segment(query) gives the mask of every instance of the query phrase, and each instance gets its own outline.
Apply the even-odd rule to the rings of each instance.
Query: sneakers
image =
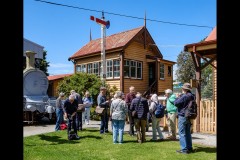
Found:
[[[77,134],[76,137],[77,140],[80,139],[80,138]]]
[[[189,151],[180,150],[176,150],[176,152],[184,154],[189,154]]]

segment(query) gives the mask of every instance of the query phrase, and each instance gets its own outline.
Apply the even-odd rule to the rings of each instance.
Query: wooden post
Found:
[[[120,55],[120,89],[124,94],[124,51],[123,50],[121,51],[119,57]]]
[[[200,107],[201,93],[201,81],[200,83],[201,75],[201,69],[200,65],[196,68],[196,78],[197,82],[196,89],[196,101],[198,106],[199,106],[197,110],[198,114],[196,121],[196,131],[199,132],[200,132],[200,114],[199,116],[200,111]],[[196,57],[197,63],[200,64],[200,58],[201,57]]]

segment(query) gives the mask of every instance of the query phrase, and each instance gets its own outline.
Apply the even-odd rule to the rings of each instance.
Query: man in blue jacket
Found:
[[[185,109],[188,105],[191,99],[194,99],[194,97],[192,93],[191,92],[191,85],[188,83],[184,83],[182,87],[182,92],[183,94],[177,96],[176,100],[174,101],[174,105],[177,107],[178,111],[178,125],[179,139],[181,150],[177,150],[178,153],[189,154],[187,153],[193,152],[192,144],[191,129],[191,124],[190,119],[186,118],[185,115]]]
[[[105,87],[101,87],[100,90],[100,92],[97,98],[97,102],[98,106],[102,107],[100,108],[105,108],[103,115],[101,115],[101,121],[100,130],[100,134],[103,134],[104,132],[106,133],[110,132],[108,130],[108,115],[107,111],[109,107],[109,102],[106,97],[106,89]]]

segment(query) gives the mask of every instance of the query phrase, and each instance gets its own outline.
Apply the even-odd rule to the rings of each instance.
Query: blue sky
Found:
[[[43,46],[47,53],[47,61],[51,63],[48,72],[50,75],[54,75],[68,73],[73,73],[74,69],[73,63],[67,59],[90,41],[90,28],[91,30],[92,39],[101,38],[101,27],[95,22],[90,20],[90,15],[100,19],[102,15],[101,11],[135,17],[144,18],[145,13],[146,11],[146,18],[148,19],[166,22],[202,26],[209,26],[207,27],[197,27],[156,22],[147,20],[146,24],[149,32],[163,55],[163,58],[172,61],[177,61],[177,55],[183,50],[183,46],[190,43],[198,42],[207,36],[216,25],[217,14],[216,11],[216,0],[186,0],[182,1],[178,0],[45,0],[48,2],[52,2],[80,8],[85,8],[83,9],[79,9],[50,4],[32,0],[24,0],[23,12],[24,38]],[[144,20],[140,19],[114,15],[105,13],[105,20],[110,20],[110,27],[106,31],[107,36],[124,31],[139,27],[144,25]],[[88,10],[95,10],[101,12],[90,11]],[[176,71],[176,64],[173,70]]]

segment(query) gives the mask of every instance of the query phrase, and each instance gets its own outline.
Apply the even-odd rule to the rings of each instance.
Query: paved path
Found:
[[[55,131],[55,125],[53,124],[49,124],[51,125],[38,125],[24,126],[24,130],[23,128],[24,133],[24,137],[30,136],[33,135],[41,134]],[[193,143],[201,144],[207,146],[216,147],[216,135],[199,133],[193,133],[192,135]],[[90,121],[90,124],[88,125],[83,125],[83,128],[95,128],[99,129],[100,125],[100,121]],[[149,132],[146,132],[147,137],[152,135],[152,129],[150,125],[149,130]],[[124,130],[127,131],[129,130],[129,126],[127,123]],[[163,134],[165,138],[167,136],[167,132],[164,131]],[[109,124],[109,129],[111,132],[111,121]],[[178,134],[177,137],[178,139]]]

